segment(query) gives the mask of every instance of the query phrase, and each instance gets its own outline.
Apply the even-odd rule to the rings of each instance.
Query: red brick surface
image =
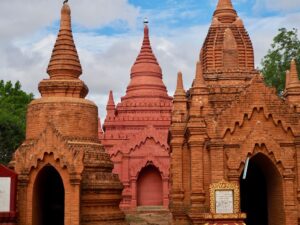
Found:
[[[100,131],[98,135],[114,163],[114,172],[118,174],[124,186],[123,195],[121,206],[124,210],[131,211],[135,210],[137,206],[150,204],[150,196],[160,196],[161,200],[155,201],[155,204],[163,205],[167,209],[169,202],[169,167],[170,163],[169,148],[167,141],[168,131],[171,119],[172,98],[168,96],[166,88],[162,80],[162,71],[152,50],[149,37],[149,28],[145,24],[144,31],[144,37],[141,50],[131,70],[131,77],[130,82],[127,88],[126,95],[121,98],[121,102],[115,106],[112,93],[110,91],[107,107],[107,114],[104,124],[104,134]],[[146,190],[144,184],[151,180],[152,176],[142,177],[143,170],[151,169],[150,174],[154,174],[158,173],[160,177],[157,186],[148,186],[148,191],[153,193],[141,193],[141,189]],[[143,180],[142,184],[138,182]]]
[[[64,225],[81,225],[95,224],[104,225],[111,224],[119,225],[127,224],[124,219],[124,214],[120,211],[119,206],[123,187],[117,175],[112,173],[113,165],[108,154],[104,150],[98,139],[98,111],[96,105],[91,101],[84,99],[88,91],[87,87],[79,78],[82,71],[75,45],[72,37],[70,9],[66,2],[62,8],[60,29],[47,70],[50,78],[41,81],[39,87],[42,97],[31,102],[28,108],[27,115],[26,140],[16,151],[10,165],[18,173],[18,208],[20,225],[40,225],[40,208],[36,205],[40,205],[42,200],[36,197],[41,172],[44,167],[51,166],[57,171],[63,183],[64,191]]]

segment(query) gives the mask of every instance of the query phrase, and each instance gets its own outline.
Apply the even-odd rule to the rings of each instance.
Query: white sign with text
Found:
[[[0,212],[9,212],[10,210],[10,198],[11,182],[11,178],[9,177],[0,177]]]
[[[215,192],[216,208],[216,213],[226,214],[227,213],[233,213],[234,209],[233,211],[233,190],[218,190]]]

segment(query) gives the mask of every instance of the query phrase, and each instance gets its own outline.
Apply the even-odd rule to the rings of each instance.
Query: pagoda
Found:
[[[242,21],[239,17],[230,0],[219,0],[207,35],[200,53],[193,82],[189,90],[185,92],[181,73],[178,74],[178,81],[173,103],[172,120],[169,136],[169,141],[171,152],[171,184],[170,207],[173,214],[173,224],[179,225],[202,224],[215,224],[280,225],[299,224],[300,213],[300,156],[299,152],[300,140],[299,108],[300,104],[300,83],[294,60],[291,64],[291,69],[287,73],[286,89],[282,97],[278,96],[275,90],[265,85],[262,77],[254,67],[254,55],[251,41]]]
[[[118,225],[125,225],[124,216],[119,207],[123,187],[117,175],[112,173],[113,164],[105,151],[98,138],[98,111],[96,105],[85,98],[88,92],[88,87],[78,78],[82,73],[81,65],[73,39],[71,24],[71,10],[66,0],[61,11],[60,28],[47,71],[51,78],[42,80],[39,84],[40,98],[33,101],[28,106],[26,122],[26,139],[16,151],[10,165],[18,174],[18,182],[17,207],[19,214],[19,225],[90,225],[94,224],[103,225],[111,224]]]
[[[127,211],[133,211],[140,206],[159,206],[163,208],[168,208],[169,200],[169,167],[170,163],[169,150],[167,140],[171,119],[172,99],[168,94],[162,79],[162,71],[152,50],[149,37],[149,28],[146,20],[144,27],[144,38],[140,52],[131,70],[130,82],[127,88],[126,95],[121,98],[121,102],[115,105],[112,91],[110,91],[107,106],[107,113],[103,127],[104,133],[102,136],[101,141],[114,163],[114,172],[118,174],[124,186],[122,197],[121,208]]]

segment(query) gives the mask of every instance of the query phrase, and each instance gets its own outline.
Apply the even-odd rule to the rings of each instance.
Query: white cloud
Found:
[[[266,55],[268,49],[269,49],[274,37],[278,33],[278,29],[284,27],[290,29],[299,27],[298,21],[300,21],[300,14],[296,13],[291,13],[284,15],[280,16],[276,16],[261,18],[245,18],[246,28],[249,32],[254,48],[256,66],[259,66],[260,62],[264,55]],[[300,34],[298,30],[298,36],[300,39]]]
[[[281,12],[294,11],[299,11],[300,9],[300,1],[298,0],[256,0],[254,7],[255,10],[260,10],[277,11]]]
[[[48,77],[46,70],[55,40],[57,31],[50,33],[43,31],[44,26],[48,26],[58,19],[61,5],[57,1],[41,0],[28,0],[24,1],[16,0],[0,0],[0,28],[3,34],[0,38],[0,79],[20,81],[26,91],[34,92],[38,96],[37,86],[39,81]],[[90,90],[88,98],[96,102],[99,107],[99,113],[103,121],[105,114],[105,107],[109,90],[114,90],[116,104],[125,93],[130,77],[130,69],[140,49],[143,33],[141,29],[137,31],[134,29],[126,34],[106,36],[91,32],[74,33],[74,37],[83,69],[83,74],[81,78],[88,86]],[[201,46],[207,33],[209,24],[198,26],[169,27],[165,23],[159,24],[158,17],[172,18],[176,11],[169,12],[165,11],[160,15],[156,15],[154,23],[151,16],[150,30],[152,47],[163,70],[163,78],[171,96],[173,94],[176,83],[177,71],[183,71],[185,89],[189,88],[194,77],[196,61],[198,60]],[[124,0],[109,1],[105,0],[71,0],[70,4],[72,8],[72,17],[75,24],[81,23],[85,27],[103,26],[123,19],[129,26],[135,26],[136,19],[140,17],[140,9],[134,7]],[[290,13],[285,15],[263,18],[248,17],[250,18],[243,18],[255,48],[256,64],[258,65],[262,57],[266,52],[278,28],[283,27],[291,28],[299,26],[300,16],[296,13]],[[245,0],[238,0],[233,3],[241,3]],[[156,13],[151,11],[151,15]]]
[[[105,25],[117,20],[122,20],[126,22],[130,27],[135,27],[136,23],[136,19],[139,14],[139,9],[129,4],[127,0],[84,0],[72,0],[71,5],[72,3],[72,9],[74,21],[87,27],[97,27]]]
[[[16,0],[0,0],[0,30],[6,32],[1,32],[1,39],[8,38],[16,38],[20,35],[32,35],[32,32],[51,25],[55,21],[59,19],[60,15],[60,9],[62,6],[62,1],[36,0],[28,0],[24,1]],[[107,0],[73,0],[69,3],[72,9],[72,14],[74,22],[80,24],[85,27],[99,27],[110,24],[113,22],[121,20],[130,27],[134,27],[136,23],[136,19],[139,14],[139,9],[129,4],[127,0],[115,0],[111,1]]]
[[[0,41],[0,79],[10,80],[14,81],[20,80],[23,87],[27,92],[33,92],[38,98],[39,94],[37,88],[38,82],[47,77],[46,70],[55,40],[57,31],[49,34],[46,28],[52,28],[53,24],[59,20],[60,14],[60,10],[63,1],[35,0],[28,0],[24,1],[16,0],[0,0],[0,28],[1,32]],[[139,14],[139,8],[133,6],[126,0],[115,0],[111,1],[103,0],[73,0],[69,3],[71,7],[73,23],[89,29],[102,27],[108,25],[112,26],[120,24],[126,27],[134,28]],[[109,60],[102,60],[100,53],[105,53],[119,38],[96,35],[92,33],[81,33],[74,34],[83,67],[88,75],[84,75],[82,79],[86,79],[89,85],[92,93],[96,88],[96,84],[100,83],[99,88],[108,87],[110,78],[105,70],[110,69],[116,72],[116,67],[109,67],[108,65],[112,64],[114,52],[111,52],[111,63],[105,63]],[[99,82],[94,82],[96,76],[100,77]],[[101,59],[105,65],[101,70]],[[101,86],[105,79],[106,85]],[[100,92],[94,91],[95,95]]]

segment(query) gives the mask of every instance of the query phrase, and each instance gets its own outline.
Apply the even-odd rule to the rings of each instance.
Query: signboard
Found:
[[[234,213],[234,209],[233,206],[234,202],[233,201],[234,197],[233,194],[233,190],[216,190],[215,193],[216,212],[217,213],[226,214],[230,213]]]
[[[0,177],[0,212],[10,212],[10,206],[11,188],[11,178],[9,177]]]
[[[222,181],[218,183],[214,183],[210,185],[210,209],[211,213],[216,214],[235,214],[240,213],[240,200],[239,185],[235,183],[228,182],[223,180],[224,181]]]

